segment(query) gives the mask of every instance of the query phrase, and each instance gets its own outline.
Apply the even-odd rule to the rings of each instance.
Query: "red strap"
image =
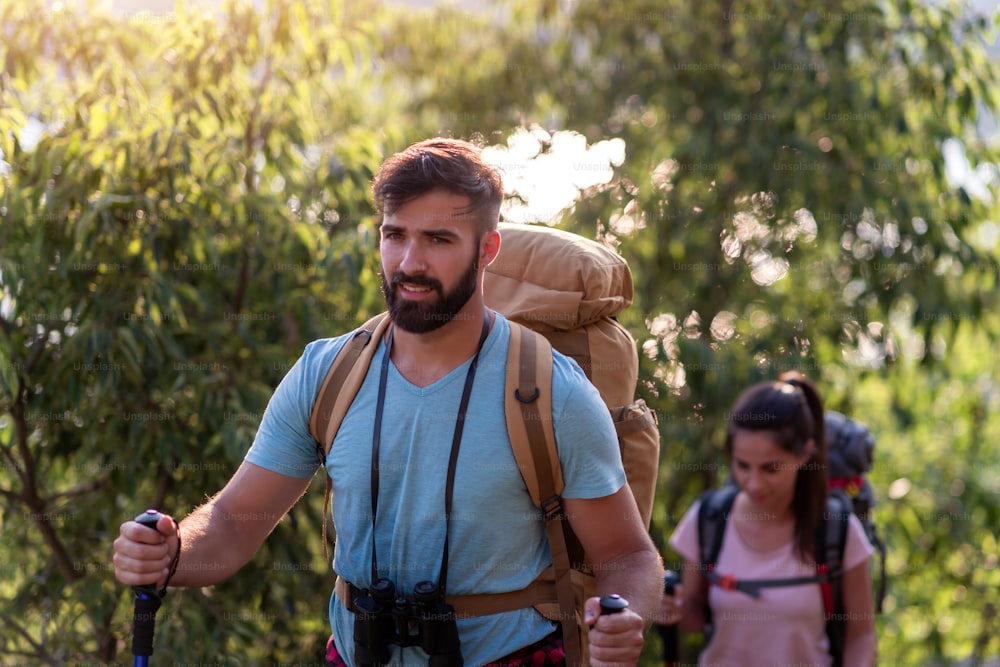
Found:
[[[843,477],[831,478],[828,481],[828,487],[832,489],[843,489],[852,497],[856,496],[864,484],[864,478],[860,476],[844,478]]]
[[[831,581],[827,579],[820,583],[823,599],[826,618],[830,618],[833,613],[833,594]],[[829,566],[825,563],[818,563],[816,567],[817,575],[823,577],[829,572]]]
[[[733,575],[726,575],[725,576],[718,578],[716,582],[723,590],[732,591],[737,590],[738,586],[738,581]]]

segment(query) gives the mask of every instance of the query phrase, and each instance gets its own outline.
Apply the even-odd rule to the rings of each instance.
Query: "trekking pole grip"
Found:
[[[675,665],[679,660],[677,623],[667,625],[660,625],[658,626],[663,642],[663,650],[664,664],[668,667]],[[678,574],[671,570],[664,571],[664,595],[672,597],[676,591],[676,587],[680,582],[680,578]]]
[[[629,606],[629,602],[617,594],[612,594],[601,598],[600,597],[601,614],[604,615],[619,613],[623,611]]]
[[[153,641],[155,629],[155,615],[162,603],[162,599],[154,583],[132,587],[136,597],[134,602],[132,652],[137,659],[151,657],[153,650]],[[151,509],[137,516],[134,520],[150,529],[155,530],[158,522],[164,515],[155,510]],[[144,661],[135,664],[146,664]]]

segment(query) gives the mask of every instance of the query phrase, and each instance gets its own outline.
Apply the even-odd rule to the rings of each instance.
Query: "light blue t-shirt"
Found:
[[[507,592],[528,586],[551,561],[544,524],[518,470],[506,429],[503,395],[510,322],[498,315],[480,354],[458,459],[452,514],[447,589],[449,595]],[[417,581],[438,581],[445,533],[445,483],[456,418],[471,359],[426,388],[412,385],[389,363],[380,444],[376,542],[379,574],[393,580],[398,591],[410,595]],[[362,589],[370,585],[372,564],[371,453],[379,374],[385,346],[380,342],[367,376],[335,438],[326,466],[333,485],[333,518],[337,536],[333,566],[339,575]],[[553,372],[553,419],[567,498],[596,498],[616,493],[626,482],[613,424],[602,400],[575,361],[556,353]],[[349,336],[313,341],[274,392],[246,460],[276,473],[309,478],[318,466],[308,424],[314,399],[333,360]],[[531,608],[507,613],[457,620],[465,664],[476,665],[495,660],[545,637],[555,626]],[[339,653],[353,667],[353,615],[333,595],[330,601],[331,624]],[[418,647],[394,651],[392,664],[427,664],[427,656]]]

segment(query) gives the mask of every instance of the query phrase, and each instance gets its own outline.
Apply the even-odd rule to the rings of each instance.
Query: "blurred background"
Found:
[[[384,157],[419,139],[440,134],[476,140],[506,173],[507,220],[559,226],[605,242],[630,261],[637,291],[620,319],[640,343],[640,395],[658,412],[663,449],[652,533],[668,565],[680,565],[665,540],[697,494],[726,477],[721,448],[727,410],[743,386],[797,368],[817,381],[830,407],[869,425],[878,442],[871,481],[877,496],[876,522],[888,546],[889,594],[877,622],[880,665],[982,665],[999,655],[1000,410],[998,169],[996,20],[991,5],[864,0],[692,3],[675,0],[360,3],[332,0],[229,2],[6,2],[0,14],[0,665],[118,664],[129,656],[132,592],[113,581],[109,554],[120,523],[151,505],[181,516],[225,484],[248,448],[270,394],[310,339],[341,334],[382,308],[370,179]],[[209,589],[171,591],[157,618],[156,656],[162,661],[235,665],[321,664],[331,577],[320,543],[322,480],[318,480],[238,577]],[[642,664],[661,664],[659,636],[650,633]],[[698,635],[684,637],[684,661],[696,662]]]

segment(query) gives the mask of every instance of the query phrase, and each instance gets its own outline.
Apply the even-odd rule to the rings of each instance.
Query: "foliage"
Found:
[[[891,595],[879,622],[881,661],[892,664],[929,664],[997,653],[997,474],[986,464],[997,456],[997,322],[996,153],[973,124],[983,110],[998,112],[998,74],[981,47],[991,22],[949,6],[857,0],[714,4],[661,0],[496,3],[489,11],[358,9],[353,2],[275,0],[261,14],[234,2],[215,18],[184,10],[114,19],[95,11],[38,13],[25,1],[0,7],[0,301],[0,497],[5,548],[0,555],[1,654],[41,665],[127,654],[129,593],[112,581],[106,554],[120,522],[149,505],[185,510],[223,484],[242,458],[272,389],[309,339],[338,333],[378,307],[368,181],[382,156],[426,135],[449,134],[501,145],[529,131],[539,142],[535,155],[551,155],[570,129],[593,148],[603,139],[623,140],[627,157],[610,181],[560,174],[584,189],[560,224],[610,243],[628,258],[636,276],[636,301],[622,319],[641,342],[643,391],[660,415],[664,446],[655,538],[662,543],[696,493],[724,474],[717,443],[734,393],[751,382],[795,367],[818,379],[830,405],[870,424],[880,439],[874,480],[880,493],[879,522],[890,546]],[[316,660],[325,634],[329,580],[318,540],[319,500],[298,505],[239,577],[208,590],[172,592],[160,616],[157,650],[181,662],[226,656],[234,665]],[[953,182],[941,154],[960,145],[978,179]],[[652,640],[643,664],[657,662]]]
[[[89,657],[111,660],[128,649],[129,595],[109,577],[108,549],[119,523],[147,506],[169,507],[179,514],[222,484],[244,456],[271,391],[307,341],[350,327],[376,296],[368,180],[378,164],[383,137],[361,124],[372,116],[362,75],[369,27],[340,20],[336,5],[278,3],[267,16],[234,3],[222,19],[185,12],[120,20],[57,11],[39,19],[27,3],[4,6],[2,149],[7,173],[0,183],[2,327],[0,354],[0,446],[3,456],[3,585],[3,654],[56,665]],[[318,650],[328,630],[321,605],[303,594],[329,577],[320,555],[318,503],[309,503],[286,520],[240,582],[175,595],[160,617],[159,649],[179,660],[205,658],[206,644],[237,660],[289,660]],[[36,142],[29,128],[43,127]]]

